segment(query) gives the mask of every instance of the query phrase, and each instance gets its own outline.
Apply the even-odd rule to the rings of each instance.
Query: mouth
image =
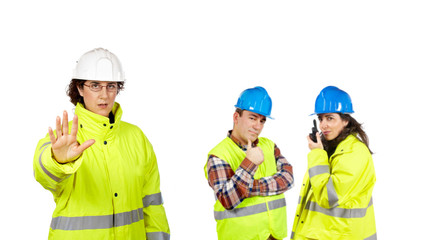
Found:
[[[109,104],[98,104],[98,107],[102,109],[106,108],[108,105]]]
[[[259,133],[255,131],[249,130],[249,132],[250,134],[258,136],[259,134]]]

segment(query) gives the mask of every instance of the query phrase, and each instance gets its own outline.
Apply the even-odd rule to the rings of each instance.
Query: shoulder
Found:
[[[149,143],[149,141],[144,133],[141,128],[136,125],[123,121],[121,121],[120,124],[120,129],[119,134],[125,135],[125,136],[129,138],[133,138],[138,139],[139,142],[141,140],[146,142]]]
[[[354,160],[350,162],[356,165],[362,164],[366,164],[367,162],[371,161],[372,157],[372,156],[369,150],[365,144],[361,142],[358,138],[352,135],[349,135],[345,140],[340,143],[336,150],[335,156],[337,154],[338,159],[354,159]],[[344,162],[345,163],[349,161]]]

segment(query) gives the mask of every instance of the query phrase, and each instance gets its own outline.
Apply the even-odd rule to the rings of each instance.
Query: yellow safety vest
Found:
[[[329,159],[326,151],[319,149],[312,150],[308,155],[308,170],[305,175],[297,209],[291,239],[298,240],[306,239],[353,240],[376,240],[376,229],[372,196],[372,192],[376,179],[372,157],[367,147],[354,136],[350,135],[338,145],[333,155]]]
[[[222,205],[218,199],[214,206],[214,214],[217,225],[218,240],[240,240],[244,239],[251,240],[266,240],[271,235],[276,238],[281,239],[287,236],[286,211],[286,202],[283,194],[265,197],[259,196],[244,199],[234,210],[226,210]],[[213,155],[229,163],[232,169],[236,171],[247,154],[228,137],[209,152],[209,155]],[[257,179],[274,175],[277,171],[276,166],[276,160],[274,154],[274,143],[266,138],[259,138],[258,146],[261,148],[264,154],[264,162],[258,168],[254,178]],[[205,164],[205,174],[207,178],[207,167]]]
[[[121,121],[122,108],[115,102],[113,110],[115,122],[111,123],[108,118],[93,113],[87,110],[80,104],[76,105],[75,113],[79,118],[79,125],[77,140],[81,143],[89,139],[97,140],[91,147],[84,151],[81,157],[74,162],[59,164],[52,158],[50,137],[47,136],[39,141],[34,155],[34,174],[36,179],[43,187],[52,192],[56,205],[52,218],[49,234],[49,239],[140,239],[164,240],[171,238],[161,195],[159,174],[156,158],[152,146],[144,134],[137,126]]]

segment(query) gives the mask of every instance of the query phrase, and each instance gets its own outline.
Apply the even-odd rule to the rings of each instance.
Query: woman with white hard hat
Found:
[[[73,120],[68,122],[68,113],[64,110],[62,122],[60,117],[56,117],[56,130],[49,129],[47,136],[39,141],[35,153],[33,165],[35,178],[44,188],[52,192],[56,204],[49,231],[49,239],[170,239],[170,234],[160,190],[160,181],[156,157],[152,146],[140,128],[121,120],[122,112],[120,104],[115,101],[117,95],[123,88],[125,79],[120,60],[107,49],[97,48],[86,53],[78,60],[67,93],[72,103],[76,106]]]
[[[368,146],[368,138],[361,125],[350,115],[354,112],[350,96],[344,91],[336,87],[328,86],[321,91],[316,100],[314,114],[318,114],[319,124],[322,135],[316,134],[316,141],[311,140],[310,136],[307,137],[310,150],[308,157],[308,167],[303,181],[293,227],[290,239],[326,239],[369,240],[377,239],[372,194],[373,188],[376,180],[371,151]]]

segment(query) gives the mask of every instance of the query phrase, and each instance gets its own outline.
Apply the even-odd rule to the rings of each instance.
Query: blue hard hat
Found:
[[[270,116],[272,107],[272,101],[266,90],[262,87],[258,86],[257,87],[244,90],[240,95],[236,105],[234,107],[249,111],[274,119]]]
[[[318,96],[315,103],[315,112],[310,115],[325,113],[354,113],[352,102],[349,94],[342,90],[334,86],[328,86],[323,89]]]

